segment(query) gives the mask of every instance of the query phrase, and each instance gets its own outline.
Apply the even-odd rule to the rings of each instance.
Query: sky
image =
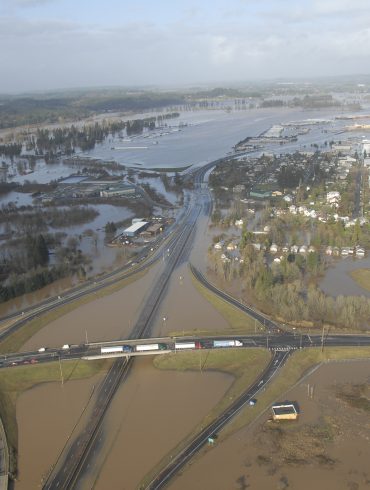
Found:
[[[0,93],[8,93],[65,88],[108,86],[156,86],[171,87],[189,85],[227,83],[280,78],[302,78],[370,73],[370,0],[94,0],[0,0]]]

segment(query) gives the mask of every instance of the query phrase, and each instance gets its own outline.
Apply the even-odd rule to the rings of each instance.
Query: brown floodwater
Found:
[[[90,473],[80,482],[79,489],[93,488],[99,490],[113,489],[130,490],[136,488],[140,481],[148,471],[192,430],[222,397],[234,379],[229,375],[213,372],[185,372],[161,371],[154,368],[150,358],[142,358],[136,360],[128,379],[116,394],[105,419],[102,440],[98,457],[90,465]]]
[[[220,443],[215,447],[204,452],[191,462],[180,476],[175,479],[168,487],[174,490],[196,490],[213,489],[217,490],[236,489],[282,489],[289,488],[303,490],[319,489],[332,490],[364,489],[369,488],[370,480],[369,458],[370,454],[370,427],[368,414],[339,404],[333,393],[336,386],[347,383],[370,383],[370,361],[356,361],[352,362],[334,363],[325,365],[311,375],[284,396],[282,401],[289,400],[297,402],[300,408],[299,422],[291,422],[301,428],[308,424],[318,424],[325,418],[340,420],[339,437],[327,446],[329,456],[337,462],[332,466],[326,467],[317,463],[283,466],[274,463],[274,453],[267,447],[258,442],[267,418],[266,414],[251,426],[243,428]],[[272,456],[272,464],[258,464],[257,456],[266,452]]]
[[[72,287],[77,281],[72,278],[63,278],[51,284],[32,293],[29,293],[8,301],[4,303],[0,304],[0,317],[12,313],[17,312],[21,313],[22,310],[32,305],[40,302],[50,297],[55,296],[59,293]]]
[[[186,263],[177,268],[170,281],[169,288],[169,292],[161,304],[153,328],[153,335],[164,336],[174,332],[178,335],[195,330],[213,332],[227,329],[230,325],[226,320],[198,291],[192,282],[191,273]]]
[[[93,342],[105,340],[111,340],[128,337],[137,316],[144,297],[147,293],[162,264],[157,264],[145,276],[131,283],[122,289],[108,296],[102,297],[81,306],[50,323],[23,345],[22,350],[32,350],[42,346],[59,346],[65,344],[77,344],[85,342],[87,332],[88,342]]]
[[[21,394],[17,401],[18,445],[19,443],[18,462],[19,474],[14,486],[15,490],[27,490],[39,488],[43,477],[49,472],[50,468],[56,461],[58,457],[94,392],[94,387],[101,381],[101,375],[97,375],[85,380],[68,381],[63,386],[59,383],[47,383],[39,385]]]

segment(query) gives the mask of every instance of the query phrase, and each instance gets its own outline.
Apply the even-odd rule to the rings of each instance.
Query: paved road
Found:
[[[238,398],[218,417],[198,434],[194,438],[180,453],[170,460],[166,466],[145,488],[148,490],[156,490],[162,488],[167,485],[170,480],[207,442],[209,437],[215,437],[222,428],[246,405],[257,396],[260,391],[264,388],[286,361],[289,355],[290,351],[285,352],[275,352],[266,370],[257,378],[252,386]]]
[[[97,448],[100,439],[96,437],[110,403],[121,381],[125,379],[133,362],[132,359],[123,360],[119,358],[114,364],[111,370],[101,384],[97,400],[95,404],[93,413],[80,435],[70,446],[66,447],[43,486],[43,488],[49,490],[72,489],[82,477],[91,460],[97,452]],[[178,238],[172,248],[167,249],[168,253],[164,270],[153,287],[151,293],[143,305],[139,318],[130,336],[138,338],[150,334],[152,323],[159,305],[164,296],[167,285],[173,271],[189,248],[194,227],[197,219],[202,208],[200,204],[196,203],[186,216],[183,225],[178,234]]]

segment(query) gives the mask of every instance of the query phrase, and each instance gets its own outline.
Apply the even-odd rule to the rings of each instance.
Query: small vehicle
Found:
[[[46,351],[46,348],[44,347],[40,347],[38,350],[39,353],[42,353]]]

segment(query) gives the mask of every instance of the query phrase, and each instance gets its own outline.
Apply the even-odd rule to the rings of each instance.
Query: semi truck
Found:
[[[131,346],[127,345],[124,345],[120,346],[115,346],[105,347],[101,347],[101,354],[106,354],[121,353],[125,353],[132,352],[132,350]]]
[[[139,352],[149,351],[156,350],[167,350],[168,348],[166,344],[139,344],[137,345],[136,346],[136,351]]]
[[[204,348],[203,344],[201,342],[197,341],[195,342],[176,342],[175,345],[175,350],[178,349],[200,349]]]
[[[239,347],[243,346],[243,343],[241,341],[237,340],[217,340],[213,341],[213,347],[217,348],[228,347]]]
[[[175,349],[195,349],[196,347],[195,342],[176,342],[175,345]]]

